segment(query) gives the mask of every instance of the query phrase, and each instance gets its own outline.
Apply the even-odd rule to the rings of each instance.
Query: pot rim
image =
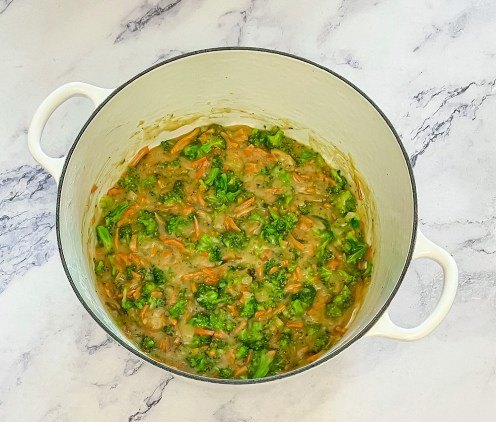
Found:
[[[401,285],[411,261],[417,236],[418,214],[417,194],[413,170],[409,158],[397,132],[388,118],[373,100],[359,88],[342,76],[330,69],[308,59],[288,53],[275,50],[256,47],[216,47],[189,52],[159,62],[139,73],[115,89],[94,111],[80,130],[66,157],[61,174],[57,192],[56,215],[56,227],[57,245],[65,273],[76,296],[86,310],[103,330],[120,345],[135,355],[151,364],[174,374],[198,381],[207,382],[213,384],[248,385],[265,383],[278,380],[301,373],[326,362],[350,346],[365,335],[375,324],[389,306]],[[297,60],[324,71],[336,77],[352,88],[368,101],[380,115],[392,132],[403,155],[410,179],[413,198],[413,213],[412,236],[406,260],[401,273],[394,288],[382,307],[378,310],[376,314],[358,333],[345,343],[341,344],[321,359],[288,372],[264,378],[239,380],[211,378],[183,371],[153,359],[140,350],[135,350],[116,335],[96,316],[81,296],[69,271],[62,247],[60,231],[60,201],[62,188],[66,171],[73,153],[81,137],[90,123],[113,97],[134,81],[157,68],[187,57],[221,51],[247,51],[278,55]]]

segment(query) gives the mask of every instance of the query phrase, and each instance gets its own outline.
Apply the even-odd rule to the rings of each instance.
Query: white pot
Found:
[[[245,123],[255,126],[276,124],[289,131],[293,137],[318,149],[331,161],[348,154],[371,192],[369,220],[373,219],[374,271],[368,293],[361,308],[342,340],[320,359],[302,368],[278,376],[255,380],[216,380],[217,382],[239,384],[272,380],[297,373],[330,359],[362,336],[382,336],[402,340],[414,340],[425,336],[434,330],[449,311],[455,296],[458,276],[456,264],[448,253],[425,238],[417,229],[417,207],[414,179],[408,159],[397,134],[385,116],[368,97],[344,78],[314,63],[286,54],[258,49],[227,48],[195,52],[159,64],[138,75],[115,90],[99,88],[83,83],[71,83],[61,87],[48,96],[35,113],[28,135],[30,149],[35,159],[51,173],[59,184],[57,207],[57,237],[63,265],[72,287],[83,305],[98,323],[119,343],[140,357],[160,367],[195,379],[213,381],[208,378],[185,373],[153,360],[143,353],[122,334],[105,310],[95,290],[90,252],[94,239],[91,218],[95,215],[97,198],[110,187],[125,169],[125,164],[143,144],[154,145],[167,137],[176,136],[206,122],[217,122],[223,124]],[[444,271],[443,293],[433,313],[418,327],[405,329],[397,326],[388,318],[387,307],[398,289],[412,258],[429,258],[439,263]],[[74,95],[84,95],[93,100],[96,109],[84,126],[66,158],[49,158],[39,146],[42,131],[51,113],[61,104]],[[93,183],[98,186],[97,192],[90,195]],[[335,147],[343,153],[336,155]]]

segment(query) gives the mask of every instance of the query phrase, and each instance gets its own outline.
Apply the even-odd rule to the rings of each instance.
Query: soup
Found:
[[[227,127],[212,125],[198,128],[185,136],[165,141],[155,148],[140,150],[116,184],[100,199],[101,217],[95,226],[97,242],[93,255],[97,289],[107,309],[125,334],[154,359],[181,370],[211,377],[243,379],[265,377],[292,370],[316,360],[340,340],[363,299],[372,269],[371,249],[364,239],[365,226],[356,211],[360,193],[354,194],[346,177],[337,169],[331,168],[318,153],[288,137],[280,129],[260,130],[245,126]]]

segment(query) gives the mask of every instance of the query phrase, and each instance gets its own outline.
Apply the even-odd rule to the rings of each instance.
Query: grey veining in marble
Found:
[[[0,0],[0,12],[0,246],[0,421],[170,420],[179,421],[301,421],[494,420],[496,384],[496,2],[489,0],[343,0],[339,1],[255,0],[226,1],[188,0],[109,1],[85,0],[81,2]],[[34,110],[49,93],[63,83],[80,80],[102,86],[117,86],[154,63],[192,50],[225,45],[259,46],[294,53],[334,69],[364,90],[381,107],[399,132],[414,168],[418,191],[420,224],[426,235],[453,254],[460,268],[460,287],[452,310],[440,327],[428,338],[409,344],[379,339],[363,339],[325,365],[280,383],[246,388],[218,387],[183,381],[140,360],[113,342],[85,312],[66,281],[58,256],[55,238],[56,183],[28,154],[26,135]],[[441,270],[431,262],[415,261],[390,309],[394,320],[408,326],[420,323],[431,311],[440,293]],[[44,148],[56,157],[64,154],[92,108],[83,100],[71,100],[55,112],[44,133]]]

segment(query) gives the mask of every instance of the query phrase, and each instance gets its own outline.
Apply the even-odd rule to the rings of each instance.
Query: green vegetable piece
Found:
[[[151,272],[153,279],[153,281],[157,284],[164,284],[166,280],[165,279],[165,275],[164,271],[156,267],[152,267]]]
[[[143,338],[141,344],[141,349],[145,351],[145,352],[149,352],[153,351],[156,347],[155,342],[152,337],[146,336],[144,337]]]
[[[114,200],[111,196],[107,195],[103,195],[100,199],[99,202],[99,206],[102,210],[106,210],[112,208],[114,205]]]
[[[248,355],[249,349],[247,346],[243,345],[240,345],[236,353],[236,358],[237,360],[245,358]]]
[[[186,359],[190,367],[194,368],[199,373],[203,373],[211,370],[214,364],[211,358],[205,353],[200,351],[199,353],[189,355]]]
[[[180,216],[172,216],[167,222],[167,227],[166,225],[167,231],[168,233],[176,236],[180,236],[182,227],[186,226],[190,223],[190,219]]]
[[[340,170],[331,169],[331,175],[336,184],[329,189],[330,194],[331,193],[338,193],[346,188],[347,184],[346,178],[342,176],[342,175]]]
[[[299,211],[302,215],[306,215],[310,213],[311,208],[311,204],[310,202],[305,200],[303,204],[298,205],[298,209]]]
[[[306,283],[300,291],[292,295],[291,300],[291,305],[294,312],[296,316],[300,316],[305,313],[307,309],[311,307],[315,299],[316,295],[316,290],[314,286],[310,283]]]
[[[221,239],[223,243],[226,247],[239,250],[244,248],[248,241],[245,231],[237,231],[231,230],[225,232],[221,234]]]
[[[172,140],[166,140],[161,142],[160,146],[162,147],[165,152],[170,152],[175,143],[175,141],[171,139]]]
[[[257,310],[257,303],[256,298],[252,296],[249,300],[245,301],[241,314],[242,317],[248,318],[252,318]]]
[[[182,203],[184,196],[184,181],[180,180],[176,180],[173,185],[173,186],[169,192],[160,196],[159,201],[163,203],[168,205],[178,203]]]
[[[219,368],[218,371],[220,377],[226,379],[232,378],[233,374],[233,370],[230,368]]]
[[[94,270],[96,275],[99,276],[103,275],[103,274],[105,270],[105,266],[104,262],[100,260],[101,261],[95,262]]]
[[[126,192],[137,192],[139,185],[139,177],[136,172],[136,168],[134,167],[130,167],[123,177],[120,178],[118,182],[118,186],[124,188]]]
[[[276,245],[280,245],[281,240],[283,240],[295,226],[298,220],[297,216],[291,213],[280,215],[274,212],[271,212],[271,221],[263,226],[261,232],[262,237],[268,242]]]
[[[256,367],[255,371],[252,376],[254,378],[258,378],[265,377],[268,373],[270,369],[270,366],[274,359],[275,354],[268,352],[258,353],[254,360],[253,367]]]
[[[350,191],[346,190],[340,193],[333,202],[340,214],[343,215],[347,214],[348,212],[352,212],[356,211],[357,206],[357,202],[353,195],[352,195]]]
[[[153,212],[145,211],[147,210],[142,210],[138,216],[137,221],[142,224],[144,229],[144,233],[148,236],[152,237],[156,237],[158,233],[158,224],[155,219]]]
[[[111,211],[105,216],[105,223],[107,227],[112,227],[121,219],[122,215],[124,212],[129,206],[129,202],[125,201],[119,204]]]
[[[251,327],[247,327],[242,330],[238,336],[238,340],[240,341],[247,347],[254,350],[259,350],[264,349],[267,343],[267,339],[263,331],[261,323],[257,322],[253,322]]]
[[[331,302],[327,304],[326,310],[329,317],[333,318],[337,318],[342,316],[344,311],[350,307],[353,303],[353,297],[350,289],[345,285],[339,294],[333,298]]]
[[[153,175],[150,176],[144,179],[142,179],[140,183],[143,188],[148,189],[156,185],[156,177]]]
[[[129,244],[133,233],[131,226],[130,224],[122,226],[119,229],[119,239],[123,241],[125,244]]]
[[[182,290],[180,294],[179,300],[169,309],[169,315],[174,318],[177,319],[183,315],[185,313],[187,305],[187,299],[185,294],[185,290]]]
[[[222,255],[219,246],[220,242],[217,238],[204,234],[196,245],[196,250],[199,251],[208,252],[210,261],[218,263],[222,261]]]
[[[368,249],[368,245],[357,238],[354,234],[350,232],[346,235],[346,239],[342,247],[343,250],[346,254],[346,261],[351,264],[353,264],[363,259]]]
[[[96,229],[97,233],[97,236],[104,248],[108,250],[112,249],[113,241],[112,243],[112,238],[108,229],[104,226],[99,225]]]

